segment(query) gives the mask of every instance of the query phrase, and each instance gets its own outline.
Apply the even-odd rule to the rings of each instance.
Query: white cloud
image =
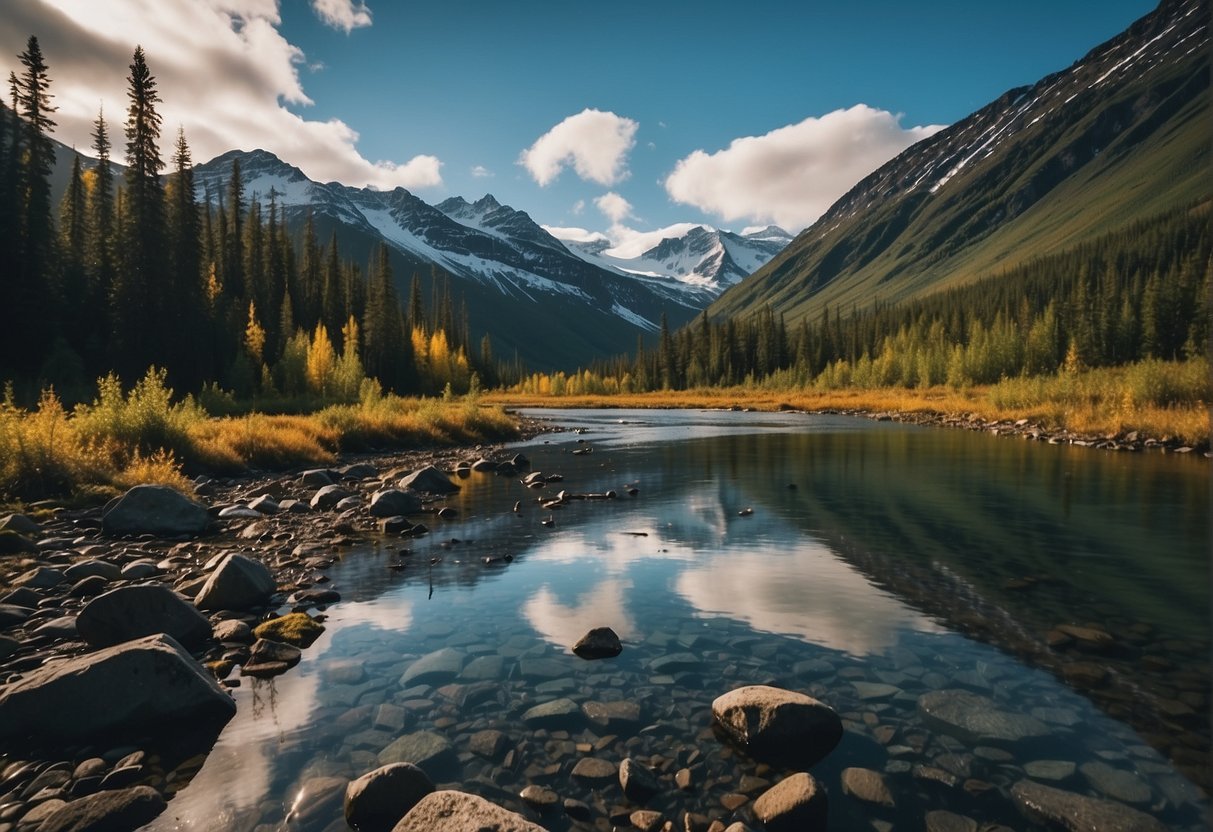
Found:
[[[495,176],[494,173],[483,165],[475,165],[471,170],[471,176],[478,178],[490,178]]]
[[[631,216],[632,206],[626,199],[614,192],[609,192],[594,199],[594,204],[604,216],[611,220],[614,225],[618,225]]]
[[[338,119],[310,120],[290,111],[286,105],[306,106],[312,104],[300,81],[299,69],[307,64],[303,52],[281,35],[277,0],[193,0],[187,3],[150,3],[133,0],[82,3],[71,0],[0,0],[0,71],[20,69],[14,56],[24,50],[27,33],[36,32],[50,70],[52,102],[57,106],[55,139],[84,150],[90,146],[91,124],[103,104],[117,160],[122,161],[128,66],[136,44],[143,46],[162,101],[157,108],[164,126],[160,152],[167,159],[177,125],[183,126],[197,162],[236,148],[269,150],[321,182],[335,180],[355,186],[419,188],[442,185],[439,158],[420,154],[405,162],[367,160],[357,149],[358,131]]]
[[[627,155],[634,146],[638,123],[610,112],[587,109],[565,119],[539,138],[519,156],[519,164],[523,165],[540,186],[545,186],[556,179],[566,166],[571,166],[580,178],[603,185],[612,185],[629,175],[626,168]]]
[[[347,35],[355,28],[371,26],[372,20],[370,11],[364,2],[355,3],[350,0],[312,0],[312,7],[323,22],[332,27],[344,31]]]
[[[571,211],[573,215],[578,216],[584,212],[585,206],[585,199],[578,199],[572,207]]]
[[[694,228],[703,224],[683,222],[648,231],[642,231],[619,224],[613,226],[608,233],[614,245],[604,253],[611,256],[628,259],[640,256],[666,239],[681,237]]]
[[[557,239],[583,243],[592,242],[611,242],[602,232],[592,231],[584,228],[568,226],[566,227],[543,225],[544,230]]]
[[[744,219],[760,223],[774,222],[793,231],[807,227],[862,178],[912,144],[941,130],[942,124],[902,128],[897,115],[861,104],[777,129],[764,135],[735,138],[727,148],[710,154],[700,149],[679,161],[664,183],[671,199],[720,216],[728,221]]]

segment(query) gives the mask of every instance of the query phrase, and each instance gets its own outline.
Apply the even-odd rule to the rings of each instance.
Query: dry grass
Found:
[[[1144,437],[1171,438],[1195,446],[1205,446],[1210,440],[1210,422],[1207,361],[1173,363],[1147,362],[1130,367],[1095,370],[1047,377],[1006,380],[998,384],[958,390],[949,387],[812,390],[808,389],[771,390],[743,387],[596,396],[546,397],[513,393],[494,393],[486,399],[506,407],[720,408],[739,407],[760,410],[846,410],[950,415],[967,414],[989,420],[1026,419],[1050,429],[1060,429],[1099,436],[1138,430]]]

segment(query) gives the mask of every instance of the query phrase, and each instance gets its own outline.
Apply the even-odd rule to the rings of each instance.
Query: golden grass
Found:
[[[759,410],[844,410],[952,415],[968,414],[987,420],[1027,420],[1046,428],[1099,436],[1138,431],[1145,437],[1172,439],[1194,446],[1206,445],[1210,438],[1210,413],[1206,396],[1181,387],[1188,399],[1161,404],[1156,401],[1174,399],[1165,392],[1156,392],[1159,375],[1153,372],[1148,381],[1133,378],[1134,368],[1113,368],[1039,378],[1005,380],[999,384],[958,390],[944,386],[924,388],[860,388],[771,390],[745,387],[607,395],[544,396],[497,392],[486,396],[486,400],[507,407],[631,408],[719,408],[738,407]],[[1202,366],[1198,363],[1186,372],[1201,379]]]

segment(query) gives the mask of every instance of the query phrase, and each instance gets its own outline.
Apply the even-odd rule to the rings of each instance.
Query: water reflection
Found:
[[[524,604],[522,610],[526,619],[545,640],[556,646],[570,647],[586,633],[590,626],[608,626],[625,642],[636,639],[639,633],[635,620],[626,608],[625,596],[632,587],[631,582],[617,578],[610,578],[595,583],[589,590],[579,594],[571,603],[564,604],[550,586],[546,584],[539,588]]]

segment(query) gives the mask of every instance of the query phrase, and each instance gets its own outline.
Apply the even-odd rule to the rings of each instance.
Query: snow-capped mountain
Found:
[[[717,295],[747,277],[775,256],[792,240],[792,236],[776,226],[741,234],[696,225],[681,235],[669,237],[640,254],[630,257],[614,248],[609,240],[599,235],[583,240],[564,240],[565,246],[588,261],[624,274],[673,279],[689,287],[694,287]]]
[[[272,198],[290,227],[300,228],[310,212],[322,244],[335,233],[342,255],[364,262],[374,244],[385,241],[396,256],[395,274],[403,296],[413,273],[428,282],[434,266],[451,276],[452,293],[466,301],[473,330],[492,334],[499,356],[513,349],[536,366],[570,366],[633,348],[637,334],[656,332],[663,314],[672,327],[688,321],[719,294],[720,288],[668,275],[657,269],[625,269],[594,261],[552,236],[525,213],[500,204],[491,194],[471,204],[458,196],[433,207],[403,188],[381,191],[311,181],[299,170],[263,150],[228,152],[194,169],[198,197],[216,203],[228,188],[234,161],[239,158],[245,201],[255,199],[265,208]],[[728,257],[722,257],[731,279],[739,266]],[[556,345],[542,333],[559,332],[566,341]],[[754,257],[743,254],[743,262],[750,263]]]

